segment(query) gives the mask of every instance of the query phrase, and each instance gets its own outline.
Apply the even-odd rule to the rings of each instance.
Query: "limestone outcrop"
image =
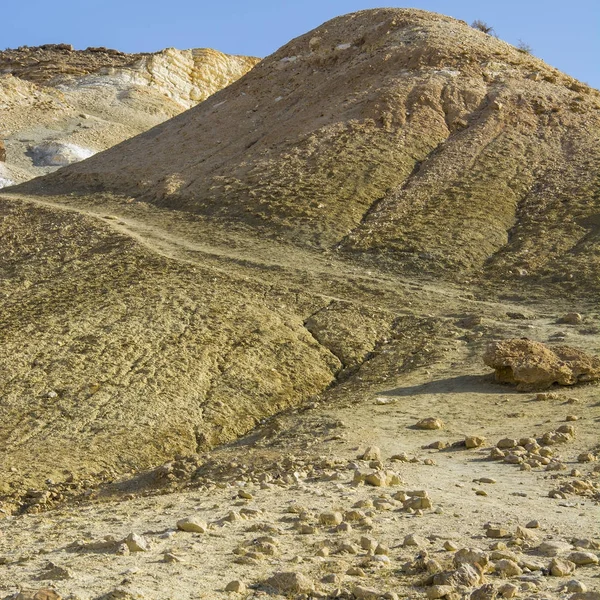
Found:
[[[600,359],[570,346],[557,346],[551,348],[539,342],[527,339],[510,339],[492,343],[488,348],[483,358],[485,364],[495,370],[495,377],[498,382],[516,384],[523,390],[545,389],[554,384],[568,386],[600,379]]]
[[[0,161],[6,161],[0,187],[27,180],[88,157],[171,118],[204,100],[243,75],[258,62],[256,58],[229,55],[210,49],[179,50],[171,48],[155,53],[129,54],[105,48],[89,48],[80,52],[65,44],[50,44],[39,47],[26,47],[0,52],[0,136],[7,144],[4,156],[0,147]],[[52,147],[59,150],[50,152],[56,159],[45,159]]]

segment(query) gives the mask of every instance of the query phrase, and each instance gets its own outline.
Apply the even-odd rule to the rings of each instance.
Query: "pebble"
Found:
[[[187,517],[177,521],[176,525],[179,530],[186,532],[202,533],[206,533],[208,528],[207,523],[195,517]]]
[[[242,581],[238,580],[231,580],[225,587],[225,591],[230,592],[240,593],[244,593],[247,591],[247,587]]]
[[[486,438],[481,436],[469,436],[465,438],[465,445],[467,449],[477,448],[482,446],[486,443]]]
[[[429,430],[435,430],[442,429],[444,426],[443,422],[439,419],[434,417],[430,417],[419,420],[415,425],[416,429]]]
[[[333,511],[329,511],[319,514],[319,524],[326,526],[335,526],[341,524],[343,521],[343,516],[341,512]]]
[[[572,562],[577,566],[592,565],[597,565],[600,561],[597,555],[591,552],[576,551],[569,554],[567,559]]]
[[[596,455],[591,452],[584,452],[580,454],[579,454],[576,460],[580,463],[584,463],[593,462],[597,460],[597,459]]]
[[[537,520],[531,520],[524,526],[527,528],[531,529],[535,529],[540,527],[540,522]]]
[[[15,597],[14,595],[14,600],[62,600],[62,597],[55,591],[51,589],[47,588],[42,588],[36,591],[23,591],[19,592]]]
[[[148,550],[148,544],[144,537],[131,532],[124,541],[126,545],[130,552],[143,552]]]
[[[283,595],[309,593],[314,590],[314,584],[307,576],[299,572],[278,572],[266,580],[265,584]]]
[[[522,570],[515,561],[508,559],[501,559],[494,564],[495,571],[505,577],[513,577],[521,575],[523,572]]]
[[[446,585],[434,585],[426,589],[426,595],[429,600],[434,600],[441,599],[445,597],[454,592],[454,587]]]
[[[359,457],[360,459],[365,460],[381,460],[381,451],[379,447],[375,446],[369,446]]]
[[[498,590],[498,592],[501,597],[509,599],[514,598],[517,594],[519,590],[518,586],[512,583],[504,583]]]
[[[565,592],[572,593],[583,593],[587,592],[587,586],[578,580],[572,579],[565,583],[563,588]]]
[[[551,560],[549,567],[550,575],[557,577],[564,577],[571,574],[575,571],[576,566],[574,562],[560,558],[556,557]]]
[[[353,589],[353,595],[356,600],[377,600],[381,597],[382,593],[380,591],[373,588],[370,588],[357,585]]]
[[[411,546],[424,547],[428,545],[427,540],[417,534],[412,533],[405,536],[404,540],[402,545],[406,547]]]

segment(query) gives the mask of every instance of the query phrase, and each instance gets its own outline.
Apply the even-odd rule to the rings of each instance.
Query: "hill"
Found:
[[[598,288],[597,239],[595,235],[599,199],[600,93],[502,41],[449,18],[415,10],[385,9],[361,12],[333,20],[282,47],[244,78],[194,109],[111,150],[23,189],[43,193],[107,191],[226,222],[247,224],[265,235],[282,236],[298,244],[370,257],[396,271],[459,278],[482,276],[495,280],[576,281]]]

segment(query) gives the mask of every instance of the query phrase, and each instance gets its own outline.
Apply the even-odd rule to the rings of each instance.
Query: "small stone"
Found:
[[[499,595],[503,598],[509,599],[514,598],[517,594],[519,590],[518,586],[514,584],[510,583],[504,583],[498,590]]]
[[[469,436],[465,438],[465,445],[467,449],[477,448],[482,446],[486,443],[486,438],[481,436]]]
[[[499,440],[496,446],[497,448],[502,449],[508,449],[516,447],[518,445],[518,441],[516,439],[510,438],[504,438],[500,440]]]
[[[375,589],[356,585],[353,589],[353,595],[356,600],[378,600],[382,595],[380,591]]]
[[[284,595],[293,594],[303,594],[312,592],[314,589],[314,584],[307,576],[299,572],[278,572],[264,582],[267,586]]]
[[[407,547],[410,546],[424,547],[428,545],[428,542],[423,538],[418,535],[413,533],[406,535],[403,541],[403,546]]]
[[[247,587],[242,581],[238,580],[232,580],[225,586],[225,591],[230,592],[240,593],[244,593],[247,591]]]
[[[238,493],[238,497],[242,498],[243,499],[251,500],[253,499],[253,495],[245,490],[241,489]]]
[[[343,520],[343,516],[342,513],[335,511],[327,511],[329,512],[324,512],[319,515],[319,521],[321,525],[328,526],[335,526],[341,524]]]
[[[180,563],[184,562],[182,558],[175,554],[171,552],[165,552],[163,555],[163,562],[168,563]]]
[[[42,588],[36,591],[22,591],[12,598],[15,600],[62,600],[62,597],[55,591],[49,588]]]
[[[575,415],[567,415],[566,417],[566,421],[575,421],[579,420],[579,416]]]
[[[38,579],[43,580],[53,580],[55,581],[73,579],[73,574],[69,570],[65,568],[50,562],[46,567],[46,568],[38,577]]]
[[[124,541],[128,548],[130,552],[143,552],[148,550],[148,544],[144,537],[131,532]]]
[[[545,541],[540,544],[536,549],[538,553],[544,556],[552,557],[567,551],[571,550],[571,545],[565,542],[555,541]]]
[[[503,559],[496,562],[494,566],[496,572],[505,577],[513,577],[518,576],[522,574],[522,570],[515,561],[508,559]]]
[[[486,528],[486,537],[494,539],[506,538],[511,537],[510,532],[503,528],[499,527],[498,528],[492,527]]]
[[[381,460],[381,451],[379,447],[375,446],[370,446],[358,457],[363,460]]]
[[[576,593],[570,596],[569,600],[600,600],[600,591],[590,591],[586,592]]]
[[[443,422],[439,419],[434,417],[430,417],[419,420],[415,425],[416,429],[429,430],[433,430],[442,429],[444,426]]]
[[[572,593],[582,593],[587,592],[587,586],[581,582],[575,579],[572,579],[565,583],[563,588],[565,592]]]
[[[478,496],[488,496],[488,493],[484,490],[476,490],[475,494]]]
[[[576,551],[569,554],[567,559],[572,562],[577,566],[592,565],[597,565],[600,561],[597,555],[591,552]]]
[[[527,528],[531,529],[535,529],[540,527],[540,524],[538,520],[531,520],[524,526]]]
[[[575,312],[571,312],[564,315],[557,319],[557,323],[562,324],[567,324],[576,325],[581,323],[583,319],[581,314]]]
[[[346,574],[352,576],[361,577],[365,577],[366,575],[365,571],[362,568],[354,566],[347,569]]]
[[[584,463],[593,462],[597,460],[597,456],[591,452],[583,452],[578,455],[577,460],[580,463]]]
[[[495,600],[498,594],[497,590],[494,584],[486,584],[481,587],[473,591],[470,595],[470,600]]]
[[[549,567],[550,575],[557,577],[563,577],[567,576],[571,574],[575,571],[576,565],[570,561],[556,557],[551,560]]]
[[[447,441],[437,440],[425,446],[424,445],[424,449],[433,449],[440,450],[448,448],[450,445]]]
[[[386,473],[382,471],[377,471],[367,474],[364,478],[364,482],[369,485],[376,487],[385,487],[387,484],[388,478]]]
[[[181,519],[176,523],[177,529],[186,532],[202,533],[206,533],[208,528],[206,522],[192,516]]]
[[[426,595],[429,600],[435,600],[444,598],[448,595],[454,593],[454,587],[445,585],[434,585],[426,589]]]
[[[457,551],[458,549],[458,545],[453,542],[449,540],[446,540],[443,545],[443,547],[446,551],[453,552]]]

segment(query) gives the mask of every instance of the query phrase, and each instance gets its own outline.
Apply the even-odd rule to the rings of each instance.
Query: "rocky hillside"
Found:
[[[253,70],[250,75],[183,115],[88,161],[69,168],[25,189],[46,192],[105,190],[228,222],[248,224],[268,235],[283,236],[294,243],[371,257],[399,272],[427,272],[461,279],[482,274],[494,280],[515,279],[599,283],[597,222],[600,211],[600,94],[522,51],[451,18],[415,10],[380,9],[337,18],[287,44]]]
[[[209,49],[178,50],[171,48],[156,53],[129,54],[105,48],[90,48],[79,52],[66,44],[22,48],[0,52],[0,140],[6,148],[6,157],[0,156],[0,186],[29,179],[83,159],[150,128],[195,105],[242,76],[258,62],[254,58],[228,55]]]

